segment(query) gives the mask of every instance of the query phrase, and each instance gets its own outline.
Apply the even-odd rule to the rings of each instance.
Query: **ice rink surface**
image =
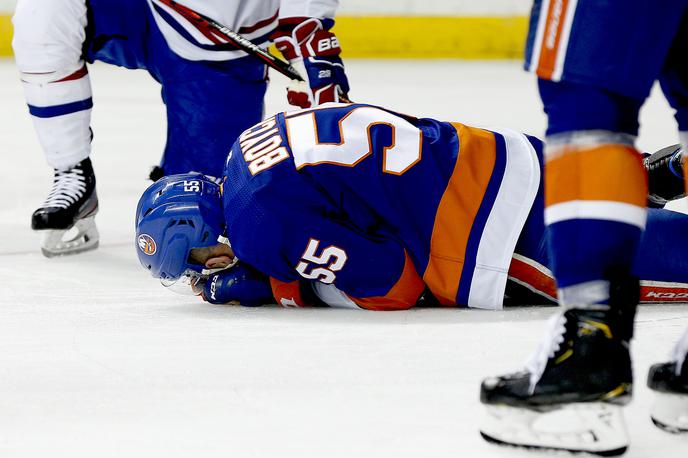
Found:
[[[133,237],[133,217],[138,196],[146,188],[148,168],[157,162],[165,137],[164,113],[157,84],[146,74],[100,65],[91,66],[95,105],[93,156],[101,207],[97,220],[102,242],[97,252],[49,260],[39,253],[39,237],[29,230],[30,214],[46,197],[53,175],[44,162],[28,116],[13,62],[0,60],[0,196],[0,457],[204,457],[395,457],[489,457],[544,456],[487,445],[477,434],[482,411],[477,397],[482,377],[518,368],[541,338],[544,322],[554,309],[538,308],[493,312],[461,310],[418,310],[384,313],[378,312],[214,306],[168,292],[137,265]],[[352,98],[413,114],[486,126],[506,126],[541,136],[545,123],[532,77],[520,71],[519,62],[348,61]],[[664,358],[688,322],[688,306],[653,306],[640,309],[634,345],[636,396],[626,413],[632,445],[627,457],[687,457],[688,437],[679,438],[655,430],[647,417],[652,398],[644,383],[649,364]],[[670,111],[662,96],[655,93],[644,111],[639,147],[650,151],[678,141]],[[274,74],[265,112],[285,110],[284,78]]]

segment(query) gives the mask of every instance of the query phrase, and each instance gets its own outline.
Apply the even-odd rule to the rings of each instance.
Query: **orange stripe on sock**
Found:
[[[685,152],[683,155],[683,159],[684,179],[684,183],[686,187],[687,193],[688,191],[688,167],[686,167],[688,164],[688,156]],[[683,145],[684,148],[686,148],[686,145]]]
[[[563,28],[565,22],[568,3],[568,0],[551,0],[547,14],[547,18],[545,22],[545,29],[542,38],[541,49],[536,74],[541,78],[550,80],[555,68],[557,56]]]
[[[459,154],[451,177],[438,207],[432,233],[430,258],[423,279],[441,304],[447,306],[455,305],[468,241],[473,222],[477,214],[489,182],[496,159],[496,153],[494,133],[452,122],[458,133],[459,139]]]
[[[356,304],[365,309],[382,311],[403,310],[413,307],[416,303],[425,289],[425,285],[416,270],[409,256],[405,252],[405,261],[404,268],[398,281],[385,296],[358,298],[350,297]]]
[[[647,176],[640,153],[628,146],[611,144],[587,149],[569,150],[548,160],[545,165],[545,206],[576,200],[614,201],[645,207],[647,200]]]

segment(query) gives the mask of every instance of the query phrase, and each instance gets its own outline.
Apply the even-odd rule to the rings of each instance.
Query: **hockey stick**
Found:
[[[274,56],[248,39],[237,33],[228,27],[221,24],[215,20],[193,10],[187,6],[181,5],[173,0],[158,0],[168,6],[181,15],[186,19],[195,24],[199,31],[215,44],[223,44],[230,43],[243,51],[255,56],[288,78],[298,81],[305,81],[296,69],[286,62]]]
[[[209,17],[195,11],[173,0],[159,0],[191,22],[194,23],[200,32],[215,44],[225,44],[228,42],[247,53],[255,56],[263,61],[270,67],[291,79],[301,82],[306,82],[305,80],[293,66],[271,54],[246,38]],[[351,103],[343,94],[339,94],[340,100],[347,103]]]
[[[168,6],[188,20],[196,25],[200,32],[216,44],[222,44],[228,42],[240,49],[259,58],[264,61],[267,65],[293,80],[301,81],[305,81],[301,75],[288,63],[271,54],[236,32],[221,24],[214,20],[172,0],[158,0]]]

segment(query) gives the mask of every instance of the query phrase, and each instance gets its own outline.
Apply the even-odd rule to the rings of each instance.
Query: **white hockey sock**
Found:
[[[91,138],[90,125],[92,102],[90,79],[85,66],[61,78],[45,78],[49,75],[41,75],[21,73],[25,96],[33,122],[48,163],[53,168],[61,169],[70,167],[89,156],[91,149]]]

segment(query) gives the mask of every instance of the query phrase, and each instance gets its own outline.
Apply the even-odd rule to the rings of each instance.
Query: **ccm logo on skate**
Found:
[[[142,252],[143,252],[147,255],[152,255],[156,252],[157,248],[155,240],[147,234],[141,234],[138,238],[138,245]]]

